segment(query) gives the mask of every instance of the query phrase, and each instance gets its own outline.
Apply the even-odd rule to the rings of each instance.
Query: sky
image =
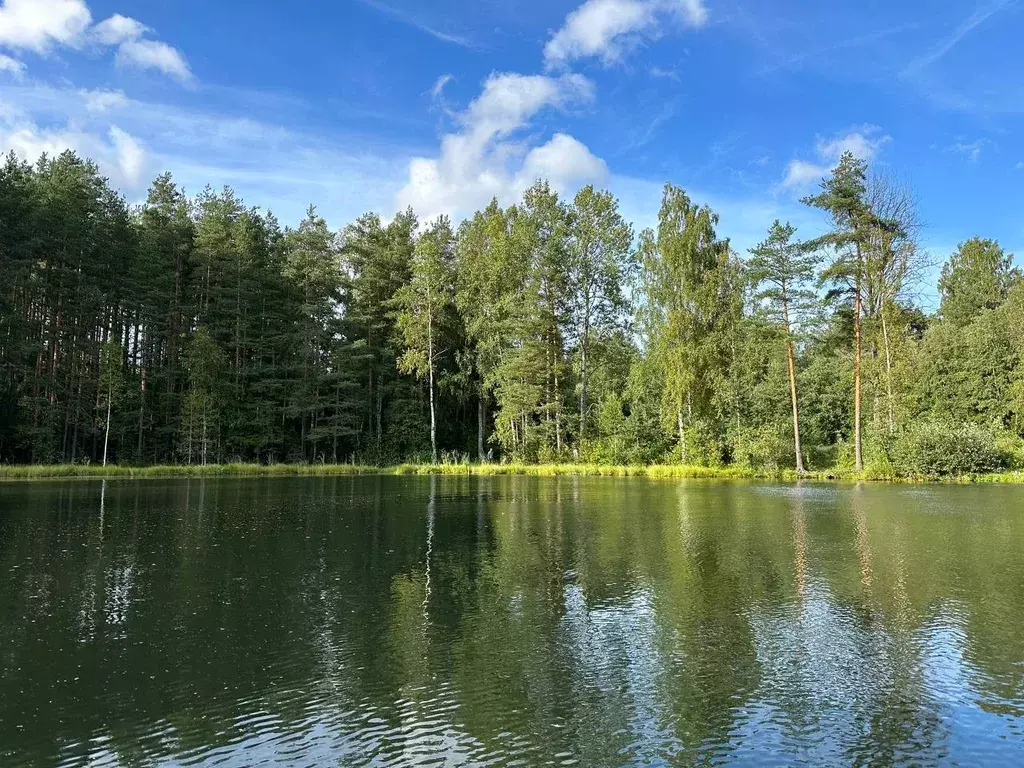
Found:
[[[545,177],[564,195],[589,182],[612,190],[637,230],[655,223],[662,187],[669,181],[721,213],[720,231],[741,253],[760,241],[774,218],[789,220],[807,237],[822,231],[822,217],[799,203],[847,148],[913,188],[921,210],[923,245],[941,259],[973,234],[996,239],[1012,252],[1024,251],[1024,0],[290,0],[0,0],[0,148],[29,158],[70,148],[94,159],[131,203],[143,202],[150,180],[167,170],[191,193],[229,184],[250,204],[273,211],[284,224],[296,225],[312,202],[336,229],[370,209],[387,218],[410,204],[425,221],[444,213],[459,221],[495,197],[509,204],[536,178]]]

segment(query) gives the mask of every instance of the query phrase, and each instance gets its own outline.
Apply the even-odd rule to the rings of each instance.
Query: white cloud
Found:
[[[814,146],[818,161],[795,159],[788,164],[783,178],[778,185],[779,189],[798,192],[805,191],[813,186],[827,175],[845,152],[849,152],[866,161],[873,160],[884,146],[893,140],[883,133],[880,127],[872,125],[863,125],[841,134],[826,138],[818,137]]]
[[[844,152],[850,152],[861,159],[870,160],[876,156],[883,145],[891,141],[891,137],[883,134],[881,128],[871,125],[864,125],[847,133],[826,139],[818,138],[816,145],[817,152],[822,159],[837,162]]]
[[[651,77],[674,80],[674,81],[679,82],[681,78],[678,72],[672,69],[668,69],[656,66],[652,66],[648,71]]]
[[[601,180],[608,170],[582,143],[561,132],[543,145],[534,147],[514,139],[514,134],[526,128],[537,114],[548,107],[563,108],[593,99],[592,83],[578,74],[555,77],[498,72],[487,79],[482,92],[457,119],[461,129],[442,138],[439,156],[435,158],[416,157],[410,162],[407,181],[396,197],[397,208],[411,206],[427,220],[442,213],[457,217],[484,205],[494,196],[508,203],[538,176],[548,177],[555,188],[564,191],[581,182]]]
[[[993,143],[987,139],[983,138],[969,142],[958,141],[947,147],[947,151],[961,154],[973,163],[978,161],[984,149]]]
[[[545,47],[545,60],[549,67],[563,65],[580,58],[597,57],[606,63],[615,63],[627,52],[644,40],[658,36],[665,19],[676,19],[689,26],[700,27],[707,22],[707,11],[702,0],[588,0],[568,15],[562,28],[556,31]]]
[[[573,137],[563,133],[556,133],[550,141],[529,151],[517,176],[514,188],[525,189],[538,180],[547,180],[555,190],[566,191],[582,180],[600,182],[608,177],[608,169],[605,162],[591,153],[586,146]]]
[[[143,180],[143,176],[146,166],[146,152],[142,144],[126,132],[116,126],[111,126],[108,134],[112,145],[116,153],[117,162],[123,179],[131,186],[136,186]]]
[[[25,69],[25,64],[5,54],[0,54],[0,71],[9,72],[17,77],[24,73]]]
[[[0,146],[6,151],[12,150],[27,162],[34,162],[44,153],[54,157],[67,150],[73,150],[81,156],[93,159],[116,186],[132,188],[137,186],[143,181],[148,164],[146,150],[139,141],[117,126],[110,126],[105,135],[92,132],[70,121],[64,125],[41,127],[27,115],[16,110],[11,110],[0,116]]]
[[[129,40],[121,44],[118,49],[117,60],[118,64],[136,67],[142,69],[155,69],[183,81],[192,80],[192,74],[184,57],[178,50],[162,42],[150,40]]]
[[[89,112],[100,113],[124,106],[128,104],[128,100],[125,94],[121,91],[98,90],[90,91],[84,90],[80,92],[86,107]]]
[[[431,97],[436,100],[442,96],[444,88],[455,78],[450,74],[443,74],[437,78],[430,90]]]
[[[390,215],[398,191],[406,181],[411,149],[401,146],[376,147],[363,136],[322,137],[254,118],[257,113],[278,114],[281,100],[245,101],[238,114],[195,110],[182,105],[126,98],[122,104],[116,91],[92,92],[28,82],[20,84],[0,81],[0,153],[11,149],[33,163],[43,150],[53,154],[68,148],[97,161],[102,171],[131,202],[143,202],[148,184],[158,172],[169,171],[189,193],[198,193],[207,183],[216,189],[231,185],[247,202],[274,211],[285,224],[298,224],[312,202],[337,228],[369,209]],[[89,108],[104,103],[105,111]]]
[[[788,190],[803,190],[812,186],[826,176],[830,170],[828,166],[801,160],[793,160],[788,164],[784,178],[780,183],[780,188]]]
[[[164,42],[143,38],[152,30],[137,20],[120,14],[115,14],[93,26],[92,16],[85,0],[0,0],[0,45],[16,49],[26,49],[45,54],[58,45],[77,49],[89,44],[108,48],[117,47],[117,63],[144,69],[154,69],[184,81],[192,80],[192,74],[182,53]],[[0,54],[0,70],[16,71],[9,62],[14,60]]]
[[[95,26],[92,30],[92,36],[100,43],[104,45],[113,46],[132,40],[136,40],[149,31],[148,27],[135,19],[118,14],[114,14],[109,18]]]
[[[0,45],[46,53],[55,44],[74,46],[79,45],[83,34],[91,22],[91,14],[84,0],[5,0],[0,7]]]

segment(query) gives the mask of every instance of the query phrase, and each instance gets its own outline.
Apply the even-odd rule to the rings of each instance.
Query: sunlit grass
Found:
[[[227,463],[229,464],[136,466],[71,464],[59,465],[0,465],[0,480],[20,480],[66,478],[119,478],[288,476],[410,475],[491,476],[511,475],[544,477],[565,476],[610,477],[640,477],[674,479],[752,479],[842,481],[934,482],[936,478],[905,478],[868,471],[859,473],[838,469],[811,472],[801,476],[792,470],[768,472],[738,467],[715,468],[681,465],[630,465],[489,463],[402,464],[390,467],[343,464],[269,464]],[[937,479],[947,483],[1024,484],[1024,471]]]

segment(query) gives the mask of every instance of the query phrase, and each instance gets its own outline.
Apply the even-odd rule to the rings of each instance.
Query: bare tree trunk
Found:
[[[882,325],[886,368],[886,382],[888,406],[888,427],[890,435],[893,434],[895,427],[893,385],[892,378],[892,364],[890,343],[887,325],[885,309],[884,304],[880,313]]]
[[[559,391],[559,379],[557,373],[554,378],[555,419],[556,437],[556,450],[560,457],[562,450],[562,439],[561,422],[560,418],[561,414],[561,403]]]
[[[587,402],[588,352],[589,318],[585,318],[583,334],[580,347],[581,355],[581,374],[579,403],[580,413],[580,426],[579,439],[581,442],[585,435]]]
[[[784,325],[787,336],[787,361],[793,419],[794,439],[796,458],[796,471],[802,475],[805,471],[803,461],[799,425],[798,404],[793,346],[789,316],[785,293],[783,293],[783,303],[782,308]]]
[[[429,305],[430,299],[428,290],[428,308],[427,312],[428,334],[428,368],[429,388],[430,410],[430,434],[432,453],[432,462],[437,465],[438,459],[436,433],[436,416],[434,382],[434,361],[432,327],[432,316],[431,309]]]
[[[108,397],[106,417],[105,435],[104,440],[102,465],[105,467],[107,465],[108,451],[109,436],[111,420],[111,413],[112,399],[109,392]]]
[[[677,422],[681,453],[681,463],[685,465],[687,458],[687,451],[685,437],[685,432],[683,414],[680,409],[677,413]]]
[[[143,363],[140,373],[140,400],[137,439],[137,453],[138,461],[142,464],[144,425],[144,413],[147,378],[147,373],[145,365]]]
[[[855,469],[859,472],[863,470],[862,438],[861,429],[861,356],[862,352],[861,327],[862,300],[861,293],[860,256],[858,249],[858,271],[855,288],[854,305],[854,367],[853,371],[854,381],[854,427]]]
[[[479,461],[483,462],[485,458],[485,432],[486,410],[486,393],[482,386],[481,388],[478,404],[477,444]]]
[[[805,470],[803,463],[802,450],[799,426],[798,405],[793,347],[791,340],[787,342],[787,352],[791,400],[793,416],[794,440],[796,456],[796,470],[799,474],[803,474]]]

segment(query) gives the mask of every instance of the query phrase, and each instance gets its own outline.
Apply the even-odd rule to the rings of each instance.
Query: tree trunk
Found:
[[[882,323],[886,370],[886,380],[888,407],[888,425],[889,435],[893,434],[895,428],[893,387],[892,378],[892,368],[891,351],[884,304],[880,313]]]
[[[430,411],[430,434],[432,454],[432,462],[437,465],[438,459],[436,433],[436,416],[434,382],[434,362],[432,328],[432,314],[428,303],[427,321],[428,323],[428,369],[429,389]]]
[[[685,437],[685,432],[683,414],[680,409],[677,413],[677,421],[681,454],[681,464],[685,465],[687,458],[687,453]]]
[[[793,346],[789,319],[787,302],[783,293],[783,304],[782,308],[785,331],[787,335],[787,362],[789,378],[793,423],[796,460],[796,471],[802,475],[805,471],[803,461],[799,427],[798,404]]]
[[[111,404],[112,398],[108,392],[108,397],[106,418],[105,435],[104,440],[102,464],[105,468],[107,464],[109,436],[111,420]]]
[[[562,439],[561,422],[560,418],[561,414],[561,404],[559,388],[559,379],[556,373],[554,379],[555,417],[556,439],[556,451],[560,457],[562,453]]]
[[[790,385],[791,402],[793,417],[794,439],[796,458],[796,471],[802,475],[805,471],[803,461],[799,425],[798,406],[794,358],[792,340],[787,340],[787,357]]]
[[[581,356],[581,374],[579,403],[580,411],[580,425],[579,440],[582,441],[585,434],[587,399],[587,380],[588,372],[587,368],[589,325],[589,317],[584,322],[584,328],[580,346]]]
[[[483,462],[486,456],[485,451],[485,432],[486,410],[486,391],[481,388],[478,404],[477,444],[479,461]]]
[[[140,372],[140,400],[138,426],[137,441],[137,456],[140,463],[142,463],[143,453],[144,416],[147,376],[145,365],[143,365]]]
[[[862,309],[861,290],[861,278],[858,270],[855,289],[854,304],[854,367],[853,371],[854,381],[854,425],[855,469],[859,472],[863,470],[862,438],[861,429],[861,316]]]

